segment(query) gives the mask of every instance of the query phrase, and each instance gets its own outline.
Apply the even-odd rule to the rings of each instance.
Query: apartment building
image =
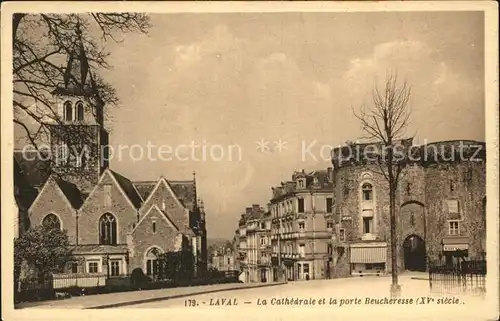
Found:
[[[238,247],[240,271],[243,273],[239,276],[241,281],[250,283],[257,282],[268,282],[272,281],[271,266],[271,215],[259,205],[255,203],[252,207],[248,207],[240,219],[236,239],[240,240]]]
[[[212,256],[212,262],[211,267],[219,271],[226,272],[231,272],[237,270],[236,258],[236,254],[232,248],[226,247],[222,247],[213,251]]]
[[[333,224],[332,210],[333,206],[333,169],[329,168],[325,170],[318,170],[307,173],[303,170],[299,172],[294,172],[290,181],[282,182],[280,186],[272,188],[273,194],[269,204],[269,209],[271,217],[271,235],[273,280],[303,280],[331,278],[331,268]]]

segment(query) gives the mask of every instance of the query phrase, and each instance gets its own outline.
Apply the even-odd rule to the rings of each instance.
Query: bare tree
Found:
[[[78,14],[33,14],[15,13],[13,17],[13,51],[14,121],[16,129],[21,135],[17,136],[36,148],[46,141],[50,134],[51,124],[61,124],[62,120],[57,108],[55,97],[61,85],[69,82],[73,83],[74,87],[81,90],[81,95],[97,118],[99,107],[102,113],[106,113],[107,109],[117,105],[118,99],[112,86],[99,76],[99,70],[110,67],[107,62],[108,53],[103,48],[106,41],[111,40],[117,42],[121,41],[117,36],[126,32],[134,32],[147,33],[149,26],[149,16],[141,13],[100,13]],[[74,61],[75,55],[86,58],[78,66],[88,79],[88,84],[82,84],[80,80],[69,72],[69,68]],[[64,136],[80,137],[80,141],[85,145],[85,133],[76,126],[58,126],[65,131]]]
[[[378,174],[382,175],[388,183],[390,204],[389,209],[390,218],[391,252],[392,282],[391,293],[397,296],[401,289],[398,283],[397,257],[396,212],[396,194],[399,183],[401,179],[403,170],[407,164],[412,138],[408,139],[404,139],[409,122],[411,111],[409,107],[409,101],[411,93],[411,89],[407,82],[398,83],[397,73],[392,73],[386,77],[385,87],[382,91],[375,86],[372,93],[373,104],[367,107],[363,105],[359,114],[354,112],[355,117],[361,122],[362,129],[366,134],[365,138],[371,141],[376,141],[377,145],[383,148],[376,151],[376,158],[378,166],[380,170]]]

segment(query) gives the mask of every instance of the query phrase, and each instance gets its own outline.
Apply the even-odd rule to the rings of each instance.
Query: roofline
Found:
[[[170,225],[178,232],[180,232],[180,230],[174,222],[169,218],[167,214],[158,207],[157,204],[152,205],[149,210],[144,214],[131,232],[132,233],[134,233],[136,230],[149,214],[153,209],[156,209],[167,222]]]
[[[159,187],[163,180],[168,189],[174,197],[179,206],[185,209],[186,210],[188,210],[186,206],[180,201],[178,196],[172,189],[169,182],[162,176],[156,183],[156,184],[149,194],[147,198],[143,202],[140,209],[142,210],[145,205],[149,202],[153,195]]]
[[[29,214],[30,213],[35,204],[39,199],[43,193],[47,185],[49,185],[51,179],[55,184],[56,188],[62,196],[69,207],[76,212],[78,209],[73,206],[62,189],[53,175],[54,174],[51,174],[44,183],[42,188],[35,198],[27,210]],[[83,207],[83,201],[81,205],[79,208]]]
[[[83,203],[80,207],[81,210],[87,203],[91,197],[95,192],[100,184],[101,184],[103,179],[107,172],[112,178],[113,182],[117,185],[119,190],[124,197],[132,208],[137,211],[138,210],[132,202],[121,186],[118,182],[111,169],[110,168],[106,168],[101,175],[97,183],[94,187],[90,192],[87,197]]]
[[[174,184],[185,184],[190,183],[188,184],[193,184],[195,183],[191,180],[167,180],[169,183]]]
[[[112,175],[114,180],[116,181],[123,193],[124,194],[126,195],[127,199],[129,199],[130,203],[132,203],[133,207],[138,210],[139,209],[142,207],[142,203],[144,202],[141,195],[136,188],[132,181],[126,177],[108,168]],[[135,207],[132,202],[129,198],[127,194],[125,192],[122,187],[119,183],[115,176],[114,176],[115,174],[119,175],[124,178],[128,180],[131,184],[133,186],[134,190],[141,201],[141,204],[139,204],[139,207]]]

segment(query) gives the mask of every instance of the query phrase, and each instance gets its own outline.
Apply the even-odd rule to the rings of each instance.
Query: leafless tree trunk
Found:
[[[372,95],[373,103],[369,106],[362,106],[359,114],[354,112],[355,117],[360,121],[363,130],[367,135],[365,138],[371,141],[375,140],[382,149],[377,150],[378,165],[380,170],[379,174],[383,175],[388,183],[389,191],[390,207],[389,211],[390,217],[391,253],[392,279],[391,293],[395,295],[401,290],[398,284],[397,249],[396,212],[396,201],[397,191],[402,172],[407,162],[408,158],[409,144],[411,144],[411,139],[403,139],[407,129],[411,112],[408,104],[411,93],[411,89],[407,82],[398,83],[397,73],[387,75],[384,89],[380,90],[375,86]]]

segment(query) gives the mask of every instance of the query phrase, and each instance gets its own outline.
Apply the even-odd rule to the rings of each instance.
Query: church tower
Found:
[[[89,191],[97,182],[102,172],[108,165],[108,150],[109,136],[104,126],[104,104],[95,92],[95,83],[89,69],[89,65],[81,39],[81,33],[77,30],[78,39],[73,49],[68,55],[67,66],[65,70],[63,82],[52,92],[55,98],[57,117],[56,121],[48,125],[50,129],[51,161],[52,171],[61,178],[75,184],[83,191]]]

